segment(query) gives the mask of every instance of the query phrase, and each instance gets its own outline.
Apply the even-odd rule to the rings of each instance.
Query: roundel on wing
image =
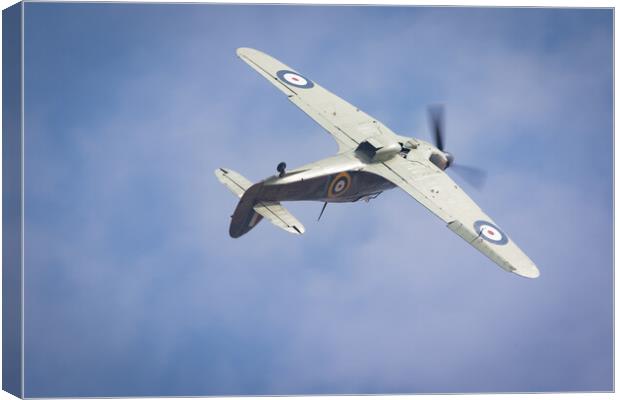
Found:
[[[300,88],[308,89],[314,86],[313,82],[299,74],[295,72],[287,70],[279,70],[276,74],[279,79],[288,85]]]
[[[346,172],[341,172],[334,177],[331,182],[328,189],[328,197],[335,197],[339,196],[345,192],[350,188],[351,184],[351,176]]]
[[[508,238],[495,224],[483,220],[479,220],[474,223],[474,228],[477,234],[485,240],[494,244],[500,245],[504,245],[508,242]]]

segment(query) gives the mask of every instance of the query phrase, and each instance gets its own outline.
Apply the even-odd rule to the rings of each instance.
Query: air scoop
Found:
[[[365,155],[373,161],[380,162],[386,161],[399,154],[402,148],[399,142],[378,136],[374,137],[371,137],[361,143],[356,150],[356,151]]]

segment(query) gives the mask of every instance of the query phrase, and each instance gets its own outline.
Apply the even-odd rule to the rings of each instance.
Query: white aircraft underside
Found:
[[[280,173],[254,184],[232,170],[220,168],[215,171],[217,178],[241,199],[231,219],[230,235],[237,238],[252,229],[262,218],[266,218],[279,227],[295,234],[303,234],[305,230],[302,224],[281,205],[281,201],[311,200],[325,202],[351,202],[375,197],[383,191],[398,186],[443,221],[454,232],[505,270],[529,278],[539,277],[539,269],[489,216],[443,171],[453,163],[452,155],[444,151],[439,121],[435,121],[437,146],[419,139],[397,135],[380,122],[269,55],[253,49],[239,47],[237,55],[286,95],[290,101],[311,117],[335,139],[339,147],[337,155],[288,171],[283,164],[277,167]]]

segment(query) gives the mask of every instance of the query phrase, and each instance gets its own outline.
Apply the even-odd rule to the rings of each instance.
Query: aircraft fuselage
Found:
[[[257,200],[266,201],[310,201],[333,202],[353,202],[363,199],[369,199],[375,197],[383,191],[394,188],[394,184],[379,176],[362,170],[365,164],[355,152],[347,152],[300,167],[286,172],[281,176],[275,175],[262,181]]]

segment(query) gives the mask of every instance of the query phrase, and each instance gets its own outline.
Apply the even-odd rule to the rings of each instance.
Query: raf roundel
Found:
[[[503,245],[507,243],[508,239],[506,235],[495,225],[489,222],[481,220],[479,220],[474,223],[474,227],[477,234],[484,239],[489,242],[499,245]]]
[[[299,74],[295,72],[287,70],[279,70],[276,74],[279,79],[288,85],[294,86],[294,87],[306,89],[311,88],[314,86],[313,82]]]
[[[351,179],[350,175],[346,172],[342,172],[335,176],[329,186],[328,193],[328,197],[336,197],[348,190],[351,184]]]

